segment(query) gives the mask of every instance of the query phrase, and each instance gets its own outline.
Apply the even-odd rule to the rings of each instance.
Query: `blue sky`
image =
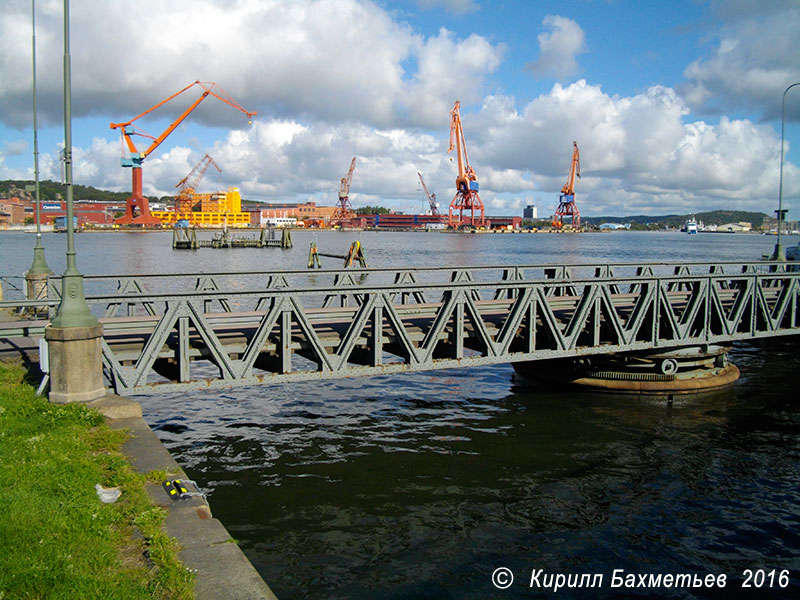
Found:
[[[573,139],[581,146],[582,175],[576,199],[583,215],[690,213],[716,209],[757,210],[771,214],[777,204],[781,94],[788,84],[800,81],[800,3],[795,0],[708,0],[633,2],[618,0],[531,1],[437,0],[195,0],[116,2],[71,1],[74,182],[114,190],[130,189],[130,170],[120,167],[121,141],[108,122],[126,121],[195,80],[214,81],[248,110],[259,112],[252,124],[240,113],[213,98],[207,99],[143,164],[145,194],[164,195],[208,152],[224,170],[202,183],[207,191],[237,185],[248,200],[335,203],[339,182],[354,155],[358,157],[351,190],[353,205],[379,204],[406,212],[422,210],[425,201],[415,173],[420,170],[445,209],[454,192],[455,167],[447,155],[450,108],[460,99],[467,146],[488,214],[519,214],[526,204],[535,203],[543,215],[552,213],[567,174]],[[32,177],[30,1],[6,0],[0,8],[0,179]],[[61,177],[56,154],[63,139],[62,82],[62,0],[36,2],[40,165],[42,179]],[[784,201],[794,219],[800,207],[800,127],[800,85],[787,95]],[[136,124],[155,136],[198,94],[194,89]]]

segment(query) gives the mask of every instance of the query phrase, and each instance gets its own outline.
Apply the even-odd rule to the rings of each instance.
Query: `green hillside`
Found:
[[[73,184],[73,194],[75,200],[91,200],[105,202],[125,202],[130,195],[130,192],[114,192],[98,189],[93,187]],[[40,197],[43,202],[55,201],[63,197],[65,187],[62,183],[49,180],[40,181]],[[25,185],[34,185],[33,180],[2,180],[0,184],[0,193],[5,194],[15,188],[24,196]],[[155,197],[148,197],[149,200],[159,200]]]
[[[686,215],[664,215],[660,216],[650,215],[639,215],[620,217],[616,216],[582,217],[582,222],[589,224],[598,225],[605,223],[657,224],[662,227],[680,228],[689,217],[693,217],[707,225],[720,225],[733,222],[749,222],[753,228],[758,228],[764,223],[764,219],[768,217],[765,213],[741,211],[716,210],[718,211],[702,212]]]

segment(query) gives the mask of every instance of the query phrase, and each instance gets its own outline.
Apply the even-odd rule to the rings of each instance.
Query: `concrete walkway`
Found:
[[[147,490],[155,504],[167,510],[166,532],[178,540],[182,548],[178,556],[186,567],[196,572],[195,594],[198,600],[278,600],[218,519],[212,518],[211,509],[202,497],[196,496],[180,500],[171,500],[161,484],[149,484]],[[131,436],[122,449],[136,472],[145,473],[154,470],[165,470],[170,479],[189,479],[142,418],[141,406],[136,402],[109,394],[104,398],[87,404],[104,414],[111,429],[127,429]]]

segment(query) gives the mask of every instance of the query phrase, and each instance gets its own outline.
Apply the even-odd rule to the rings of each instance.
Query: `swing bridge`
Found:
[[[127,395],[313,380],[558,359],[709,348],[742,340],[800,334],[800,264],[756,261],[752,262],[591,264],[438,267],[434,268],[83,276],[86,300],[103,327],[102,361],[106,385],[119,395]],[[36,347],[58,304],[62,278],[53,275],[47,287],[48,297],[36,300],[6,298],[0,302],[0,354]]]

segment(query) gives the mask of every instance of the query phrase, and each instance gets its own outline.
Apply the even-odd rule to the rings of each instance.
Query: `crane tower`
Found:
[[[554,215],[553,226],[560,228],[564,226],[564,217],[570,217],[572,227],[576,229],[580,228],[580,213],[575,201],[575,195],[574,186],[576,177],[580,180],[580,159],[577,142],[573,141],[573,151],[568,179],[561,191],[560,201]]]
[[[356,162],[356,157],[354,156],[351,162],[347,175],[341,179],[337,205],[330,220],[331,224],[348,225],[354,219],[355,214],[349,201],[349,196],[350,186]]]
[[[460,102],[456,100],[451,116],[450,144],[448,153],[456,149],[458,165],[458,175],[456,179],[456,193],[450,205],[448,222],[451,229],[465,226],[480,227],[485,225],[484,206],[478,194],[479,186],[475,172],[469,163],[460,115]],[[465,211],[469,211],[469,215],[465,215]],[[456,216],[453,211],[459,211]]]
[[[127,199],[125,215],[116,220],[116,224],[145,226],[152,225],[160,225],[161,221],[150,214],[149,203],[142,193],[142,164],[145,158],[157,148],[186,118],[207,96],[211,95],[243,113],[250,119],[257,113],[247,111],[221,89],[216,83],[195,81],[182,89],[129,121],[120,123],[111,123],[109,128],[120,129],[122,139],[129,152],[128,156],[122,155],[121,166],[132,168],[132,195]],[[133,123],[196,85],[203,89],[201,96],[190,105],[168,128],[157,137],[152,136],[136,129]],[[133,134],[152,139],[150,146],[142,152],[138,151],[132,138]]]
[[[417,172],[423,189],[427,197],[429,203],[430,209],[430,214],[433,216],[439,216],[438,207],[436,200],[436,194],[429,192],[427,187],[420,172]]]

